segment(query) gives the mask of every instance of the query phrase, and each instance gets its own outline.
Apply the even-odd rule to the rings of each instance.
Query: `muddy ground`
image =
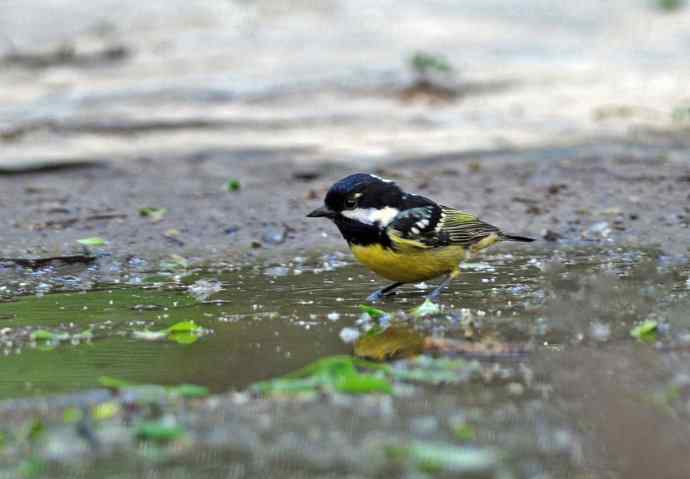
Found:
[[[151,156],[125,161],[102,162],[88,167],[63,167],[56,170],[0,176],[0,219],[5,226],[0,236],[0,257],[65,256],[84,252],[79,239],[98,236],[109,242],[104,250],[118,257],[137,256],[151,261],[175,253],[201,262],[231,261],[258,256],[282,260],[311,250],[347,250],[334,226],[323,221],[305,219],[305,214],[320,205],[330,183],[355,171],[376,172],[395,179],[405,189],[426,195],[440,202],[470,211],[510,232],[525,234],[549,241],[615,241],[627,245],[659,245],[668,255],[686,255],[689,217],[690,173],[688,142],[658,134],[658,141],[637,142],[599,141],[581,145],[521,150],[451,153],[382,163],[361,161],[354,165],[334,161],[298,161],[303,152],[286,150],[202,151],[185,157]],[[142,208],[167,208],[165,215],[158,223],[140,215]],[[228,192],[227,182],[237,178],[241,188]]]

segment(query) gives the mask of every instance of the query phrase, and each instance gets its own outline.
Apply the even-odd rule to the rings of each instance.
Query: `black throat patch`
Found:
[[[350,244],[354,244],[362,246],[366,246],[374,244],[379,244],[386,248],[393,247],[385,231],[374,225],[369,225],[340,216],[334,220],[335,223],[345,240]]]

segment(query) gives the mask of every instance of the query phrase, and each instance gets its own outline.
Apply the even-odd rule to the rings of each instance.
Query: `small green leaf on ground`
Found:
[[[120,404],[114,401],[108,401],[96,405],[93,409],[93,418],[96,420],[102,421],[110,419],[117,415],[120,410]]]
[[[140,216],[144,217],[148,217],[152,222],[156,223],[161,221],[166,214],[168,210],[165,208],[154,208],[148,207],[139,209]]]
[[[349,394],[370,394],[375,393],[392,394],[393,390],[392,384],[386,378],[368,374],[350,374],[337,379],[335,383],[335,387],[338,392]]]
[[[70,407],[65,409],[63,413],[63,421],[66,423],[75,423],[79,421],[83,418],[83,413],[81,409],[74,407]]]
[[[476,437],[476,433],[474,428],[470,424],[464,423],[454,428],[454,432],[456,437],[460,440],[465,442],[469,441],[473,441]]]
[[[425,299],[425,301],[419,306],[415,308],[410,312],[413,317],[418,318],[435,315],[441,312],[441,306],[437,303],[435,303],[429,299]]]
[[[410,66],[416,74],[423,76],[433,73],[442,73],[446,74],[452,72],[453,70],[452,66],[444,56],[423,52],[415,52],[410,59]]]
[[[227,190],[230,192],[234,192],[239,190],[241,186],[240,182],[238,179],[232,178],[230,179],[229,179],[226,186],[227,186]]]
[[[33,331],[30,335],[30,339],[34,341],[50,341],[57,340],[58,336],[54,333],[50,331],[41,329]]]
[[[126,381],[121,379],[108,376],[102,376],[98,378],[98,383],[102,386],[109,389],[114,390],[118,390],[133,386],[132,384]]]
[[[24,425],[20,434],[20,436],[30,443],[34,443],[39,440],[45,431],[45,426],[43,422],[40,418],[35,418],[37,419],[32,419],[29,423]]]
[[[373,319],[378,319],[388,314],[384,311],[371,306],[365,305],[360,305],[360,310],[361,308],[362,312],[367,314]]]
[[[205,397],[209,395],[209,390],[205,387],[192,384],[183,384],[169,388],[169,394],[173,396],[177,396],[187,398],[198,398]]]
[[[167,338],[181,344],[190,344],[197,341],[203,332],[203,328],[191,320],[176,323],[165,329],[157,331],[143,330],[136,330],[132,332],[132,336],[137,339],[152,341],[161,340]]]
[[[140,440],[151,441],[162,443],[169,442],[178,439],[184,435],[184,429],[178,425],[169,425],[162,422],[148,421],[140,424],[135,428],[135,437]]]
[[[392,384],[382,375],[387,371],[387,367],[348,356],[330,356],[317,361],[299,370],[277,379],[254,384],[251,388],[257,392],[268,394],[281,394],[314,393],[320,390],[333,391],[349,394],[392,393]],[[360,372],[360,369],[373,370],[374,372]]]
[[[188,333],[197,331],[202,328],[194,322],[196,321],[190,320],[186,321],[182,321],[174,324],[168,328],[167,327],[167,332],[171,334],[180,333]]]
[[[646,320],[634,327],[630,332],[631,336],[638,339],[642,341],[652,341],[656,339],[656,335],[658,326],[658,322],[654,320]]]
[[[85,238],[77,240],[77,243],[81,244],[81,245],[89,247],[98,247],[103,246],[107,243],[106,242],[105,240],[99,237],[87,237],[89,238]]]
[[[20,463],[17,468],[17,472],[19,473],[19,477],[30,479],[35,477],[37,478],[41,476],[45,469],[46,465],[43,460],[35,456],[31,456]]]
[[[489,473],[495,470],[499,465],[498,455],[492,450],[473,447],[461,446],[438,442],[412,441],[413,442],[387,446],[386,451],[390,457],[396,460],[408,460],[419,469],[428,472],[441,472],[457,474],[478,474]]]
[[[663,11],[672,12],[680,9],[685,6],[685,0],[656,0],[657,9],[658,8]]]

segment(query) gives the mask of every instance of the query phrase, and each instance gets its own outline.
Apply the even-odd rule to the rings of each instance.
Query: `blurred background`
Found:
[[[424,154],[574,143],[593,138],[633,139],[689,127],[690,13],[683,0],[581,0],[573,3],[544,0],[387,1],[163,0],[92,0],[3,0],[0,4],[0,169],[26,169],[51,163],[115,160],[168,152],[180,155],[206,150],[289,148],[293,160],[380,161]]]

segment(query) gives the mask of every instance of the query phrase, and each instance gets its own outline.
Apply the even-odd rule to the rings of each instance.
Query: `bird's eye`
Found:
[[[345,200],[345,207],[349,209],[354,209],[357,205],[357,200],[353,198],[350,198]]]

